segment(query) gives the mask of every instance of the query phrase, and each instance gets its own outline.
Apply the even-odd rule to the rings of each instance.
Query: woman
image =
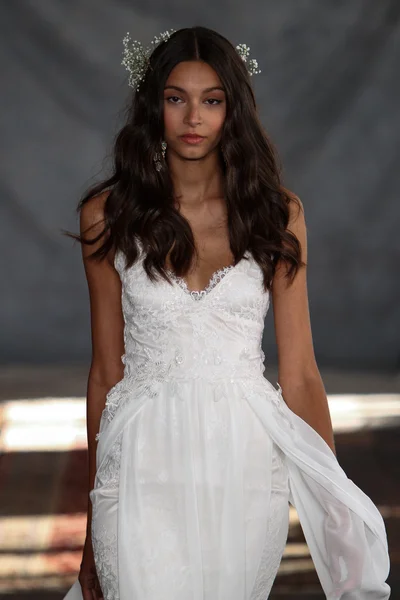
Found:
[[[269,595],[287,539],[289,502],[296,507],[324,592],[329,599],[389,598],[387,541],[383,520],[375,505],[346,475],[337,462],[327,400],[314,355],[306,287],[307,244],[304,211],[301,201],[281,185],[275,154],[258,119],[250,75],[258,72],[256,61],[249,61],[247,46],[234,47],[218,33],[199,26],[161,35],[147,51],[126,38],[124,63],[130,71],[129,83],[134,89],[127,122],[116,139],[114,172],[110,178],[90,190],[80,202],[82,252],[90,295],[93,354],[88,383],[87,410],[90,497],[87,534],[79,578],[67,595],[66,599],[147,600],[265,600]],[[265,378],[261,343],[265,317],[272,299],[279,361],[279,391]]]

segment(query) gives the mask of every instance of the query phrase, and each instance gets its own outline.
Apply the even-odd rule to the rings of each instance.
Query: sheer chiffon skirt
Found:
[[[204,381],[186,381],[172,389],[167,382],[156,399],[147,399],[142,407],[115,438],[97,473],[95,488],[91,493],[93,508],[92,534],[96,566],[105,600],[231,600],[265,600],[268,596],[278,569],[287,539],[289,518],[289,476],[284,456],[247,403],[243,402],[243,388],[228,381],[218,386]]]
[[[318,433],[288,407],[279,391],[266,378],[210,385],[201,381],[178,384],[164,383],[156,400],[131,390],[111,421],[102,420],[97,454],[98,476],[91,494],[94,511],[93,537],[97,568],[106,600],[205,600],[259,600],[268,598],[283,552],[288,530],[288,500],[296,509],[326,600],[389,600],[390,588],[386,582],[390,566],[386,531],[382,516],[373,502],[344,472],[330,448]],[[80,586],[76,580],[64,600],[83,600]]]

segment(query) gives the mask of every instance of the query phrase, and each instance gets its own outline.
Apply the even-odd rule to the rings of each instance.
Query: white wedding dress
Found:
[[[391,594],[386,581],[390,567],[384,522],[374,503],[347,477],[330,448],[314,429],[287,407],[278,384],[278,390],[265,378],[261,342],[270,295],[262,289],[262,271],[249,252],[237,265],[226,267],[216,272],[203,292],[190,292],[184,280],[171,273],[173,285],[161,279],[152,283],[143,269],[143,249],[138,261],[125,271],[123,253],[116,252],[115,264],[122,280],[122,301],[125,323],[124,377],[108,392],[98,434],[97,470],[94,488],[90,493],[93,508],[92,535],[96,567],[105,600],[267,600],[287,540],[289,500],[296,508],[323,589],[329,600],[386,600]],[[77,579],[64,600],[83,600],[80,585]]]

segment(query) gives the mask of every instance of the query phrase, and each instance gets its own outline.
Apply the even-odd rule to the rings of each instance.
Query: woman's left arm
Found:
[[[285,276],[287,267],[283,264],[278,264],[273,281],[272,293],[275,333],[278,355],[278,378],[284,399],[289,408],[316,430],[336,455],[331,419],[326,391],[315,359],[310,319],[305,265],[300,267],[292,283]],[[299,199],[299,206],[293,200],[290,204],[290,219],[287,229],[295,235],[300,242],[302,262],[307,263],[307,238],[303,204]]]

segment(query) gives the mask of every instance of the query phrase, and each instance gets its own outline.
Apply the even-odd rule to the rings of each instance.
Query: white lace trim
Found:
[[[184,292],[191,296],[195,300],[200,300],[206,296],[225,276],[227,273],[239,265],[241,262],[240,260],[238,263],[226,266],[219,269],[213,273],[207,285],[204,289],[200,290],[190,290],[185,279],[183,277],[177,276],[171,269],[166,269],[167,274],[182,288]]]

